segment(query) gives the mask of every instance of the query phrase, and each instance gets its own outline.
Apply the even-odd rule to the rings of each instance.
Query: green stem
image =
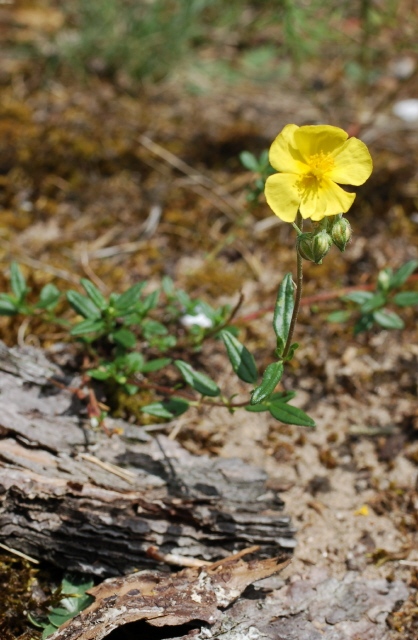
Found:
[[[293,335],[295,329],[302,296],[303,272],[303,259],[297,250],[297,274],[296,293],[293,311],[288,335],[284,351],[281,358],[285,359],[289,352],[292,343]],[[303,230],[303,220],[299,212],[297,218],[297,226],[294,228]]]

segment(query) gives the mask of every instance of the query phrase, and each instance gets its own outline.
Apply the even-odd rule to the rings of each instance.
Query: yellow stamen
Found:
[[[311,173],[314,176],[319,180],[329,171],[333,168],[335,163],[333,158],[331,154],[322,151],[312,155],[308,157],[307,163],[310,167]]]

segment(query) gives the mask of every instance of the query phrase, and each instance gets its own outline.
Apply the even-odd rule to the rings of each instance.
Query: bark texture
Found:
[[[265,473],[236,459],[214,459],[193,456],[166,437],[150,438],[145,431],[121,421],[108,423],[120,432],[109,437],[101,430],[93,431],[82,419],[73,395],[49,385],[47,380],[51,375],[63,379],[63,374],[35,350],[9,350],[2,345],[0,356],[0,542],[31,556],[48,560],[59,566],[103,576],[116,575],[137,569],[156,566],[156,560],[146,554],[149,547],[156,546],[162,554],[171,553],[213,561],[252,545],[261,545],[261,557],[275,556],[279,550],[291,550],[295,543],[290,519],[282,513],[283,503],[275,493],[265,491]]]

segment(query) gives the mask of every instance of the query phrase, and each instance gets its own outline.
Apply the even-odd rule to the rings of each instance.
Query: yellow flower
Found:
[[[310,218],[314,221],[318,221],[325,217],[347,212],[355,199],[355,194],[347,192],[336,184],[362,185],[372,173],[372,160],[366,145],[356,138],[348,138],[348,134],[340,128],[327,125],[298,126],[290,123],[282,131],[273,142],[269,154],[270,164],[280,173],[274,174],[267,179],[265,187],[266,200],[275,214],[285,222],[294,222],[299,208],[302,218]]]

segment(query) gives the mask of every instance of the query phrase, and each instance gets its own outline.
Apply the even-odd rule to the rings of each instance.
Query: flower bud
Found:
[[[393,274],[393,272],[391,268],[387,268],[385,269],[384,269],[379,272],[377,281],[378,285],[378,289],[381,291],[387,292],[388,291],[390,287]]]
[[[324,230],[317,233],[304,233],[298,236],[297,241],[297,250],[301,257],[317,264],[321,264],[323,259],[328,252],[332,245],[332,240],[330,235]]]
[[[351,237],[351,227],[349,223],[346,219],[342,217],[335,222],[332,228],[331,233],[332,241],[338,248],[342,252],[344,252],[347,244]]]
[[[313,246],[314,262],[317,264],[321,264],[323,259],[330,249],[332,245],[332,239],[330,235],[324,230],[314,235]]]
[[[296,247],[299,254],[304,260],[314,261],[313,256],[312,244],[313,238],[313,233],[303,233],[297,236]]]

